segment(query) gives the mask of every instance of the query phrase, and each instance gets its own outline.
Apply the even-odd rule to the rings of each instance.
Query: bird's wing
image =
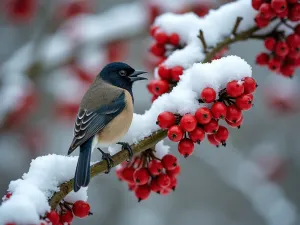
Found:
[[[125,97],[125,93],[123,91],[122,94],[109,104],[101,106],[99,109],[93,110],[87,110],[83,109],[79,111],[75,124],[74,134],[74,138],[70,147],[68,154],[74,151],[77,147],[81,145],[90,138],[100,131],[115,117],[122,112],[126,105]]]

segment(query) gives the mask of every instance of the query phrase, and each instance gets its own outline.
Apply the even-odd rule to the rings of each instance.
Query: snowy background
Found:
[[[299,196],[300,142],[298,137],[300,124],[299,115],[299,77],[295,77],[292,81],[273,75],[267,70],[254,65],[255,55],[262,50],[262,43],[258,41],[249,41],[231,46],[230,54],[238,55],[253,66],[253,76],[260,86],[255,96],[255,107],[250,111],[245,113],[243,129],[233,131],[226,148],[216,149],[205,143],[196,149],[195,154],[187,160],[180,157],[182,169],[177,190],[169,196],[151,196],[149,200],[139,203],[124,183],[119,182],[113,173],[109,176],[101,175],[92,181],[89,190],[89,199],[94,215],[84,220],[75,220],[74,224],[101,224],[120,225],[127,224],[140,225],[154,224],[163,225],[170,224],[243,225],[253,224],[288,225],[299,224],[300,194]],[[79,18],[81,26],[72,27],[72,21],[66,23],[61,27],[62,22],[53,15],[59,11],[57,7],[62,1],[51,3],[40,1],[39,10],[29,22],[12,21],[2,6],[0,16],[0,95],[1,99],[0,114],[0,193],[5,194],[10,181],[17,179],[27,172],[31,159],[37,156],[52,153],[65,154],[72,138],[73,130],[74,109],[84,91],[91,76],[98,72],[101,67],[111,60],[122,60],[139,69],[145,69],[153,72],[152,59],[147,53],[150,40],[148,32],[148,14],[143,11],[149,9],[149,1],[137,2],[123,0],[89,1],[93,6],[91,14]],[[134,87],[135,99],[135,112],[142,113],[151,106],[151,96],[147,91],[145,81]],[[42,61],[46,64],[41,73],[28,72],[28,74],[38,74],[28,79],[24,72],[23,67],[35,61]],[[172,0],[159,6],[165,11],[189,11],[192,7],[183,6],[181,1]],[[75,66],[61,66],[71,59],[70,55],[77,55]],[[217,7],[220,1],[208,1],[213,7]],[[95,160],[100,159],[96,151],[93,156]],[[85,36],[81,36],[80,28],[84,28]],[[86,73],[79,72],[77,67],[83,68]],[[77,45],[75,53],[69,50]],[[205,2],[193,0],[187,2]],[[177,154],[176,147],[172,151]],[[154,4],[160,1],[150,1]],[[66,37],[72,40],[66,42]],[[149,78],[154,76],[149,72]]]

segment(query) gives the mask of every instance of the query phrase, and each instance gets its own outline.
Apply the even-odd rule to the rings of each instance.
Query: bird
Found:
[[[97,76],[83,97],[81,101],[75,123],[74,136],[67,154],[69,155],[78,147],[80,147],[79,156],[74,177],[73,189],[76,193],[82,187],[87,187],[90,181],[90,161],[92,149],[95,143],[100,143],[105,145],[118,144],[124,149],[128,151],[130,161],[133,155],[133,152],[129,144],[125,142],[120,142],[121,138],[127,133],[133,118],[133,112],[134,98],[132,88],[134,82],[148,79],[140,75],[148,72],[136,70],[127,64],[122,62],[113,62],[106,65]],[[101,148],[96,148],[102,153],[102,160],[106,160],[108,167],[105,173],[109,173],[113,164],[113,160],[110,154],[104,152]]]

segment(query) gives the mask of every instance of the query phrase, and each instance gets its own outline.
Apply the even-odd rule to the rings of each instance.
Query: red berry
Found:
[[[180,42],[180,38],[178,34],[174,33],[173,33],[169,36],[169,40],[170,44],[175,45],[173,46],[178,46]]]
[[[168,187],[171,181],[170,177],[166,174],[161,174],[157,176],[157,182],[159,186],[163,188]]]
[[[160,96],[153,95],[151,99],[151,102],[153,102]]]
[[[278,72],[276,71],[280,71],[279,70],[281,66],[281,62],[280,60],[276,58],[271,58],[273,59],[269,60],[268,66],[270,70]]]
[[[9,199],[12,195],[12,193],[11,192],[7,192],[5,196],[6,199]]]
[[[287,8],[287,4],[286,0],[272,0],[271,2],[271,6],[276,13],[280,13],[284,12]]]
[[[153,92],[154,94],[159,96],[163,94],[168,92],[169,90],[169,85],[167,81],[163,80],[155,80],[153,87]]]
[[[53,210],[49,212],[46,217],[48,218],[53,225],[58,225],[59,221],[60,220],[59,215],[56,211]]]
[[[280,70],[281,74],[282,74],[287,77],[291,77],[293,76],[295,71],[294,66],[290,65],[284,65],[283,68],[282,66]]]
[[[259,53],[261,54],[257,55],[256,59],[256,63],[259,65],[267,65],[269,60],[269,55],[266,53]]]
[[[226,105],[223,103],[221,102],[217,102],[213,104],[211,108],[211,112],[212,114],[215,119],[222,119],[226,117],[227,109]]]
[[[155,32],[154,37],[158,44],[166,44],[168,41],[168,37],[166,33],[160,31],[156,31],[158,32]]]
[[[266,48],[267,49],[271,51],[273,51],[275,47],[276,41],[277,40],[273,37],[269,37],[264,40],[264,44]]]
[[[144,184],[148,183],[148,181],[150,177],[148,170],[145,168],[139,168],[141,169],[136,169],[133,175],[134,180],[136,184],[140,185],[144,185]]]
[[[288,3],[292,3],[293,4],[298,2],[298,0],[287,0]]]
[[[212,119],[209,123],[204,125],[204,131],[209,134],[214,133],[216,133],[219,127],[219,126],[218,122],[214,119]]]
[[[31,19],[32,19],[37,10],[38,2],[35,0],[5,0],[7,1],[2,1],[4,4],[2,8],[2,12],[5,12],[8,16],[12,20],[15,22],[27,22]]]
[[[258,13],[255,18],[255,21],[258,27],[261,28],[265,27],[271,22],[269,21],[271,20],[267,19],[262,18]]]
[[[280,13],[276,13],[276,16],[280,18],[285,18],[289,15],[289,11],[287,8],[286,10]]]
[[[150,173],[154,176],[158,175],[158,174],[162,173],[163,169],[163,165],[162,165],[161,161],[155,160],[151,160],[148,166],[148,169]]]
[[[208,122],[212,119],[212,115],[210,109],[207,108],[207,107],[204,107],[200,108],[196,111],[195,116],[197,121],[201,124],[205,124],[210,123]]]
[[[231,126],[231,127],[235,127],[240,128],[241,125],[243,121],[243,115],[240,119],[240,120],[233,122],[226,119],[227,124]]]
[[[152,80],[147,84],[147,88],[150,93],[154,94],[154,90],[153,92],[154,88],[154,83],[155,85],[156,80]]]
[[[213,88],[207,87],[208,88],[204,88],[201,93],[201,100],[202,100],[206,103],[213,103],[211,102],[215,101],[216,97],[216,92]]]
[[[204,140],[205,136],[205,133],[203,129],[199,127],[196,127],[193,131],[189,132],[189,138],[195,143],[199,143],[200,145],[200,142]]]
[[[181,118],[180,123],[180,127],[185,131],[189,132],[193,131],[196,127],[197,125],[197,121],[195,117],[193,115],[189,114],[186,114]]]
[[[252,108],[252,97],[248,95],[243,95],[237,98],[235,103],[237,107],[241,110],[250,110],[248,109]]]
[[[215,140],[222,143],[222,145],[226,146],[224,145],[226,145],[226,140],[227,140],[229,136],[229,132],[227,128],[223,126],[220,126],[217,132],[214,136]]]
[[[290,20],[294,22],[299,21],[300,19],[300,5],[299,3],[297,4],[292,5],[291,9],[288,16],[289,20]]]
[[[174,142],[179,142],[183,137],[184,133],[181,128],[181,127],[177,125],[173,125],[175,126],[170,127],[167,134],[169,139]]]
[[[289,50],[289,48],[287,44],[285,42],[281,41],[276,43],[275,51],[276,55],[283,57],[284,57],[288,54]]]
[[[158,29],[160,27],[156,26],[151,26],[150,29],[150,35],[153,37],[155,33]]]
[[[134,175],[135,169],[131,167],[127,167],[123,169],[122,174],[123,179],[127,182],[131,184],[132,184],[136,183],[134,181],[133,173]]]
[[[160,128],[165,129],[165,128],[169,128],[174,125],[176,124],[176,118],[174,114],[170,112],[163,112],[159,114],[157,120],[157,124],[158,124]]]
[[[62,213],[60,217],[60,221],[63,223],[66,223],[71,224],[71,223],[73,219],[73,213],[71,211],[67,210],[66,212]]]
[[[298,24],[294,29],[295,33],[300,36],[300,24]]]
[[[215,139],[215,135],[213,134],[208,134],[207,137],[209,143],[217,147],[219,147],[220,142]]]
[[[166,171],[169,176],[171,177],[175,177],[179,175],[181,170],[181,169],[180,165],[177,165],[174,169],[170,170],[168,170]]]
[[[171,76],[173,81],[179,81],[180,79],[180,77],[183,73],[183,69],[184,71],[183,67],[179,66],[176,66],[172,68],[171,71]]]
[[[187,138],[185,138],[181,140],[178,145],[178,149],[179,153],[185,157],[185,158],[189,156],[193,153],[194,149],[194,144],[192,140]]]
[[[161,188],[158,183],[157,180],[158,179],[152,179],[150,185],[151,192],[152,191],[156,193],[160,193],[161,189]]]
[[[170,185],[169,184],[168,188],[173,190],[174,191],[175,191],[177,184],[177,179],[174,175],[173,177],[172,175]]]
[[[299,48],[300,44],[300,36],[294,33],[294,34],[289,35],[286,39],[286,42],[291,49],[295,49],[295,48],[299,49],[300,47]]]
[[[143,200],[145,200],[150,196],[151,190],[149,186],[150,185],[145,184],[145,185],[136,186],[138,187],[135,190],[135,195],[138,199],[139,202]]]
[[[16,225],[18,224],[12,223],[7,223],[4,225]]]
[[[166,51],[165,47],[162,45],[156,44],[158,43],[153,43],[150,47],[150,49],[149,49],[152,54],[159,57],[160,56],[164,56],[164,55]]]
[[[240,120],[242,116],[242,113],[240,109],[238,109],[235,105],[231,105],[227,107],[227,112],[226,119],[232,122],[236,122]]]
[[[229,82],[226,87],[226,91],[229,96],[233,97],[237,97],[243,94],[244,92],[244,87],[241,82],[234,80],[230,82]]]
[[[170,80],[171,78],[171,70],[169,69],[164,65],[160,65],[158,68],[158,75],[159,75],[161,79],[166,80]]]
[[[272,9],[271,5],[267,3],[263,3],[260,7],[259,10],[260,16],[265,19],[272,19],[275,15],[274,11]]]
[[[163,167],[167,170],[171,170],[176,168],[177,164],[177,159],[174,155],[168,154],[163,157],[161,162],[162,162]]]
[[[73,205],[72,210],[75,216],[81,218],[87,217],[89,215],[90,211],[90,206],[87,202],[80,200],[76,201]]]
[[[251,77],[246,77],[243,79],[244,93],[245,94],[249,94],[253,93],[256,89],[257,88],[257,84],[255,80]]]
[[[260,6],[262,5],[264,1],[262,0],[252,0],[252,7],[257,10],[259,10]]]

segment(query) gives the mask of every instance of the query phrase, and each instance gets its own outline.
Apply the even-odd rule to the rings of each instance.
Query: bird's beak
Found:
[[[143,77],[138,77],[139,75],[147,73],[148,72],[142,71],[138,71],[136,70],[135,72],[130,75],[129,76],[129,77],[132,83],[133,82],[140,80],[147,80],[147,78]]]

